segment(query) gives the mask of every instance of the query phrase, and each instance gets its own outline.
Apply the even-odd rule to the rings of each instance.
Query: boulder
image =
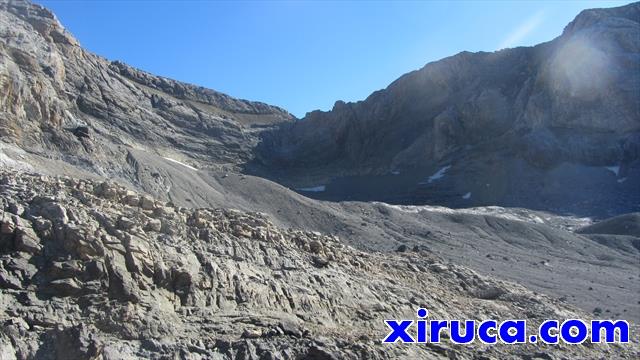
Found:
[[[35,254],[39,253],[42,249],[42,245],[38,236],[35,232],[31,227],[21,227],[17,229],[15,237],[15,246],[16,250],[30,253]]]
[[[159,232],[160,232],[162,227],[162,223],[161,220],[157,219],[150,219],[147,223],[144,228],[146,231]]]
[[[128,231],[132,229],[135,225],[136,227],[136,222],[128,217],[122,216],[118,219],[118,228],[124,231]]]
[[[155,208],[155,201],[149,196],[144,195],[140,200],[140,207],[145,210],[154,210]]]
[[[46,202],[41,204],[38,211],[41,216],[49,220],[54,223],[59,224],[66,224],[69,220],[66,210],[62,205],[56,202]]]

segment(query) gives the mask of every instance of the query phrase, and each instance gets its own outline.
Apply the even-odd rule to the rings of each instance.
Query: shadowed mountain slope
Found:
[[[313,111],[300,121],[283,125],[264,135],[256,161],[247,167],[250,171],[298,188],[318,189],[323,186],[324,191],[305,192],[308,196],[331,200],[376,200],[406,204],[441,204],[458,207],[485,205],[516,206],[601,216],[639,210],[640,192],[640,3],[616,8],[585,10],[572,21],[558,38],[534,47],[522,47],[489,53],[462,53],[427,65],[421,69],[404,75],[387,87],[356,103],[337,102],[330,112]]]
[[[388,354],[377,345],[379,317],[412,315],[412,296],[426,288],[456,306],[437,315],[470,316],[480,305],[483,315],[512,317],[533,306],[532,318],[605,313],[637,322],[640,311],[640,256],[636,235],[615,230],[638,221],[632,217],[594,224],[593,218],[623,212],[638,206],[638,90],[638,5],[583,12],[557,40],[534,47],[475,54],[465,53],[425,66],[357,104],[338,103],[331,113],[314,112],[299,122],[284,110],[153,75],[85,52],[48,10],[26,1],[0,1],[0,160],[3,171],[0,193],[4,212],[0,270],[5,338],[0,339],[0,356],[6,350],[27,358],[78,348],[78,357],[95,355],[91,349],[103,348],[103,356],[192,356],[232,358],[315,356],[321,359],[408,356],[471,358],[479,353],[533,357],[534,348],[498,349],[403,348]],[[353,346],[335,339],[345,333],[364,332],[367,339]],[[563,357],[587,357],[585,347],[550,349]],[[479,288],[498,284],[506,293],[489,300]],[[595,68],[605,75],[595,83],[584,75]],[[398,275],[389,271],[391,263],[407,264]],[[410,206],[342,200],[382,200]],[[599,357],[608,357],[610,349],[596,347]],[[63,207],[52,220],[46,209]],[[468,207],[455,210],[421,203]],[[105,312],[114,316],[102,321],[94,317]],[[414,276],[422,268],[427,269],[424,279]],[[32,315],[35,308],[45,306],[48,311]],[[522,207],[471,207],[486,204]],[[376,308],[374,319],[362,312]],[[176,328],[165,327],[168,318]]]

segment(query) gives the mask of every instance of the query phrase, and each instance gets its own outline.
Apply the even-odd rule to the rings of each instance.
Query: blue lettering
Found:
[[[500,324],[499,331],[499,335],[502,342],[507,344],[522,343],[526,343],[526,321],[522,320],[506,320]]]
[[[450,336],[453,343],[462,344],[466,344],[470,343],[474,340],[475,330],[475,320],[465,320],[465,334],[462,336],[461,331],[460,321],[453,320],[455,321],[451,321],[451,332]]]
[[[588,336],[588,330],[587,326],[584,321],[577,319],[571,319],[563,322],[560,328],[560,334],[564,342],[568,344],[579,344],[585,341]],[[577,331],[577,334],[572,334],[571,329],[576,327]]]
[[[433,320],[431,321],[430,322],[430,331],[431,329],[430,338],[430,342],[433,343],[439,343],[440,341],[440,332],[444,327],[444,329],[448,328],[448,321],[439,321]]]
[[[398,341],[398,340],[404,343],[415,343],[414,339],[407,333],[407,329],[412,325],[413,321],[409,320],[403,320],[399,322],[395,320],[385,320],[385,322],[392,331],[387,335],[383,341],[383,343],[394,343]]]
[[[417,323],[417,342],[420,343],[426,343],[427,341],[427,334],[426,327],[427,321],[423,320],[418,320]],[[428,311],[425,308],[421,308],[417,310],[417,317],[420,318],[424,318],[428,315]]]
[[[540,340],[548,344],[556,344],[559,342],[557,332],[555,334],[551,334],[551,330],[553,329],[557,330],[560,323],[556,320],[547,320],[541,324],[539,328],[539,332]]]
[[[497,336],[495,332],[497,329],[497,322],[494,320],[486,320],[481,323],[478,328],[478,336],[481,341],[486,344],[493,344],[497,343]],[[489,332],[491,330],[495,331],[492,336]]]
[[[629,325],[627,321],[623,320],[617,320],[614,322],[610,320],[592,320],[591,324],[592,332],[592,342],[597,343],[601,342],[601,331],[605,329],[605,342],[610,343],[614,343],[616,336],[616,329],[620,330],[619,331],[619,343],[629,343]]]

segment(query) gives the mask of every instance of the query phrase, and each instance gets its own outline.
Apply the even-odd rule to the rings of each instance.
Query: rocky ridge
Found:
[[[403,204],[437,204],[456,207],[491,205],[532,208],[592,216],[614,215],[638,210],[639,191],[640,169],[640,2],[620,7],[584,10],[574,19],[557,39],[531,47],[521,47],[493,52],[462,53],[428,64],[421,69],[405,74],[384,89],[373,93],[365,100],[353,103],[337,102],[330,112],[314,111],[298,122],[282,125],[264,134],[255,161],[247,166],[247,170],[297,188],[326,187],[325,191],[307,191],[304,195],[327,200],[375,200]],[[447,177],[438,182],[427,179],[443,168],[448,168]]]
[[[195,163],[199,158],[209,167],[239,165],[252,157],[250,149],[257,143],[254,127],[268,127],[275,123],[292,120],[293,116],[281,109],[267,104],[236,99],[215,91],[148,74],[116,61],[112,62],[84,50],[77,41],[58,21],[50,11],[38,5],[23,1],[0,1],[0,135],[4,143],[14,144],[34,155],[53,160],[60,160],[92,173],[131,181],[127,161],[130,149],[141,149]]]
[[[221,209],[191,209],[176,207],[112,183],[2,171],[0,175],[0,202],[3,206],[0,240],[0,320],[1,324],[0,349],[3,359],[58,358],[98,359],[155,358],[283,359],[288,358],[338,359],[343,358],[365,358],[376,359],[406,357],[471,359],[516,357],[535,358],[544,352],[546,358],[588,358],[603,357],[632,358],[640,350],[636,344],[627,345],[531,346],[453,346],[446,343],[417,346],[383,346],[379,341],[387,333],[381,319],[411,317],[416,307],[433,305],[431,318],[514,319],[526,315],[532,324],[547,318],[589,318],[577,309],[514,284],[481,276],[466,268],[449,263],[419,248],[396,254],[363,252],[344,245],[335,237],[274,226],[260,214]]]
[[[112,178],[164,199],[174,196],[171,176],[152,168],[165,157],[193,168],[249,173],[270,179],[315,198],[334,201],[352,200],[414,205],[428,204],[461,207],[500,205],[603,218],[639,210],[640,154],[640,105],[638,101],[640,64],[640,5],[636,3],[617,8],[584,10],[556,40],[536,46],[477,53],[463,52],[402,76],[386,88],[357,103],[337,102],[332,112],[311,112],[300,122],[282,109],[265,104],[236,99],[218,92],[149,74],[118,61],[111,62],[84,50],[46,8],[23,1],[0,1],[0,145],[4,150],[0,162],[41,169],[44,173]],[[429,180],[443,169],[449,169],[435,181]]]
[[[294,125],[292,116],[277,107],[236,99],[217,92],[142,72],[120,62],[111,62],[84,50],[47,9],[25,1],[0,1],[0,161],[3,183],[1,295],[3,339],[0,341],[0,358],[588,358],[638,355],[635,347],[453,347],[446,344],[425,347],[381,347],[378,340],[385,334],[379,320],[386,317],[412,317],[418,303],[429,307],[434,317],[590,317],[580,311],[600,312],[634,321],[637,316],[638,239],[633,216],[580,230],[587,235],[574,234],[576,221],[547,212],[503,208],[453,210],[444,208],[389,206],[381,203],[317,202],[270,181],[238,173],[241,167],[266,162],[277,169],[264,175],[287,174],[293,187],[314,187],[329,174],[342,176],[346,167],[359,173],[388,173],[394,183],[382,182],[383,189],[412,188],[396,180],[428,183],[421,191],[440,196],[435,200],[462,207],[513,194],[525,184],[542,199],[571,192],[547,185],[573,183],[580,190],[581,178],[594,181],[580,191],[606,213],[611,209],[628,209],[637,194],[633,71],[604,98],[605,108],[618,115],[612,136],[600,113],[576,114],[591,105],[579,103],[589,93],[554,92],[555,100],[579,102],[568,107],[575,122],[552,125],[552,132],[526,144],[543,146],[516,162],[497,151],[483,151],[496,126],[510,123],[507,116],[496,125],[483,106],[502,110],[501,92],[491,87],[510,76],[526,72],[541,59],[532,56],[539,50],[561,48],[543,44],[535,49],[519,48],[493,54],[461,54],[398,80],[398,99],[426,106],[421,96],[440,101],[427,75],[442,76],[436,83],[469,100],[452,105],[455,109],[438,122],[437,138],[418,141],[405,150],[396,133],[420,134],[409,120],[429,114],[424,108],[396,107],[397,99],[383,103],[411,114],[387,112],[387,106],[376,105],[389,96],[384,91],[371,96],[376,111],[354,115],[378,119],[371,122],[318,120],[318,139],[328,138],[325,149],[313,149],[285,129],[304,129],[313,117],[323,118],[334,115],[317,113]],[[627,68],[636,66],[633,15],[637,6],[583,13],[566,31],[566,39],[601,39]],[[467,114],[482,120],[468,154],[458,159]],[[363,132],[392,154],[403,154],[382,165],[365,161],[372,154]],[[546,186],[526,181],[506,192],[493,180],[512,177],[517,184],[519,173],[546,180]],[[586,173],[584,165],[564,163],[546,168],[546,154],[561,154],[564,160],[594,160]],[[439,149],[437,161],[421,170],[400,167]],[[335,139],[356,155],[343,157],[347,163],[333,163]],[[388,139],[376,137],[374,125],[384,125],[383,117],[393,115]],[[580,128],[576,136],[594,140],[587,145],[570,141],[559,128]],[[456,179],[475,179],[482,187],[491,182],[492,190],[486,193]],[[540,99],[542,109],[556,109],[552,118],[560,122],[562,108]],[[331,200],[345,200],[344,194],[370,189],[359,183]],[[498,275],[562,301],[495,279]],[[297,151],[309,161],[305,164],[295,162],[286,151]],[[366,105],[336,103],[346,114]],[[453,161],[441,180],[425,181]],[[583,199],[558,196],[560,202],[579,203]],[[479,77],[485,66],[501,70]],[[512,146],[502,135],[493,144]],[[585,131],[580,124],[590,119],[596,122]],[[445,74],[469,75],[462,79],[446,78]],[[600,309],[604,298],[617,300]],[[241,208],[243,212],[211,208]],[[265,214],[246,213],[259,208]]]

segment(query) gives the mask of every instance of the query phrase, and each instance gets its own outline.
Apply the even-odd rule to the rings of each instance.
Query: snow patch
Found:
[[[608,170],[612,172],[617,176],[619,175],[620,167],[621,166],[607,166],[609,167],[604,167]]]
[[[468,192],[461,197],[466,200],[470,199],[472,194],[471,192]]]
[[[165,157],[163,158],[170,161],[181,165],[195,171],[198,171],[198,169],[194,167],[179,161],[171,158]]]
[[[451,167],[451,165],[447,165],[438,170],[438,171],[427,179],[427,182],[422,182],[418,185],[422,185],[434,182],[442,178],[446,175],[446,173]]]
[[[396,170],[390,172],[392,173],[390,174],[395,175],[399,175],[400,173],[400,171]]]
[[[623,177],[623,178],[617,180],[618,183],[624,183],[627,179],[627,177]]]
[[[299,191],[310,192],[323,192],[326,190],[326,186],[324,185],[318,185],[320,186],[301,188],[300,188],[295,189]]]
[[[13,159],[3,152],[0,152],[0,167],[13,168],[13,169],[26,170],[31,170],[32,166],[25,162]]]
[[[24,161],[18,160],[8,155],[7,151],[14,154],[14,156],[24,160],[24,150],[20,149],[20,148],[10,144],[0,143],[0,167],[12,168],[14,169],[26,171],[33,170],[33,167],[28,163]]]
[[[442,206],[420,205],[393,205],[381,202],[373,202],[400,211],[410,213],[419,213],[423,211],[429,212],[449,214],[458,214],[487,215],[505,219],[538,224],[546,224],[551,226],[558,227],[572,231],[577,228],[593,224],[593,219],[587,217],[583,218],[568,216],[556,216],[545,219],[535,212],[526,209],[512,208],[507,208],[496,206],[490,206],[469,208],[455,209]],[[558,220],[561,223],[555,224]]]

